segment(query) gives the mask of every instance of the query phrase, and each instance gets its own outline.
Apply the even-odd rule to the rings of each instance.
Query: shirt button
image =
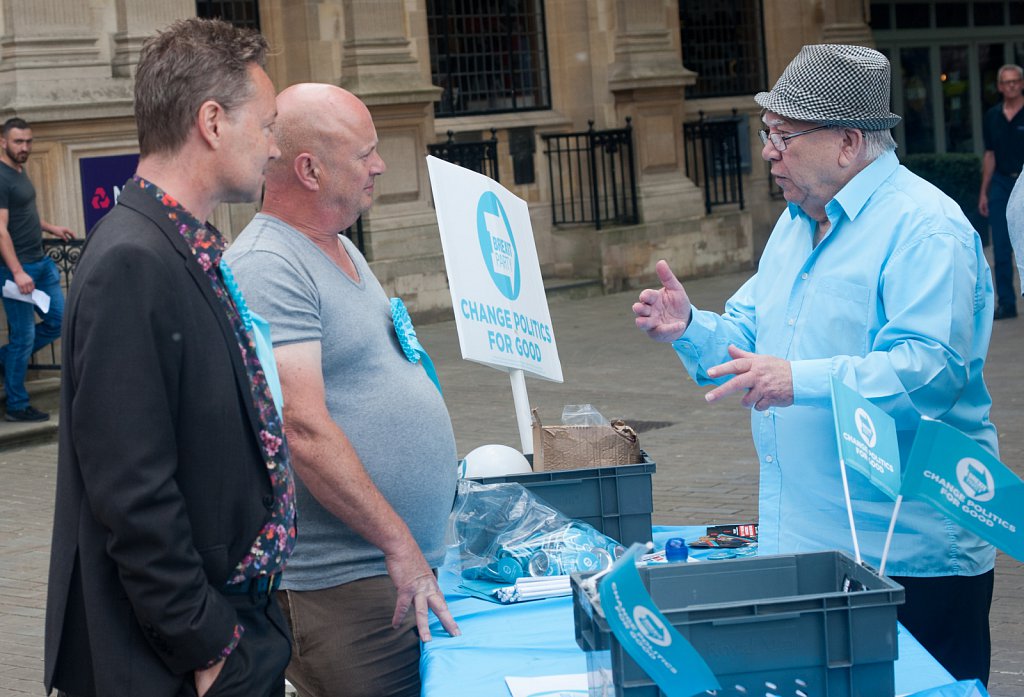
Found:
[[[791,326],[795,325],[795,319],[791,318],[787,321],[787,323],[790,327]]]
[[[803,280],[807,280],[809,278],[809,274],[805,272],[801,275],[801,279]]]
[[[768,463],[772,463],[773,462],[773,458],[771,455],[767,455],[764,460]]]

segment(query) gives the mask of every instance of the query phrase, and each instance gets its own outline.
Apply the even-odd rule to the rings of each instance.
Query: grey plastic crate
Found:
[[[625,545],[650,541],[652,537],[651,515],[653,510],[652,477],[656,470],[656,464],[641,450],[642,464],[537,472],[524,474],[478,478],[473,480],[485,484],[513,482],[520,483],[538,497],[568,517],[580,520],[591,525],[599,531]]]
[[[897,655],[896,607],[904,601],[904,588],[860,565],[844,553],[836,551],[649,566],[639,572],[656,605],[677,630],[693,644],[722,684],[719,697],[767,695],[782,697],[893,697],[895,691],[893,665]],[[578,586],[584,575],[573,575],[574,611],[577,643],[587,654],[591,696],[657,697],[663,694],[645,672],[629,657]],[[862,590],[843,591],[847,578]]]

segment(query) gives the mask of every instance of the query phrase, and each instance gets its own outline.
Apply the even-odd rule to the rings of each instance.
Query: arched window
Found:
[[[550,100],[543,0],[427,0],[427,13],[433,83],[444,89],[441,99],[435,106],[436,116],[448,116],[550,109]]]

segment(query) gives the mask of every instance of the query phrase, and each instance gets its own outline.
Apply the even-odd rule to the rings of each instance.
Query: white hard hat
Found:
[[[491,477],[532,472],[531,466],[523,454],[511,447],[499,444],[488,444],[476,448],[466,455],[460,476],[467,478]]]

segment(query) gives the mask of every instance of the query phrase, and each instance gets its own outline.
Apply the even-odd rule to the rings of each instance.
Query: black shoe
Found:
[[[1017,317],[1017,310],[1015,306],[998,306],[994,312],[994,320],[999,320]]]
[[[29,404],[24,409],[18,410],[7,410],[3,420],[10,422],[40,422],[49,420],[51,415],[36,409]]]

